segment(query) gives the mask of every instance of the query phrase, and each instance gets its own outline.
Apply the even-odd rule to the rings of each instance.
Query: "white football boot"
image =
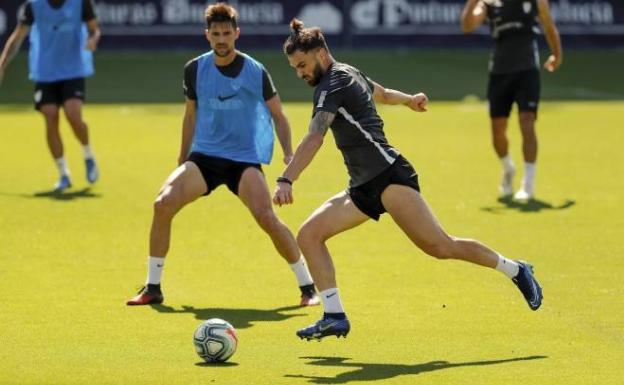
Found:
[[[527,201],[533,198],[534,194],[534,190],[532,185],[524,183],[523,181],[521,188],[514,194],[514,199],[516,200],[523,201]]]
[[[513,192],[513,180],[516,171],[513,167],[504,171],[499,189],[502,197],[512,196]]]

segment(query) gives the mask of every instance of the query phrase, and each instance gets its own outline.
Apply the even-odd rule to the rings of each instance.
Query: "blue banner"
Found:
[[[490,45],[488,28],[482,27],[469,37],[463,36],[459,28],[459,17],[464,4],[464,0],[328,0],[316,1],[284,0],[280,1],[264,0],[248,1],[229,1],[238,10],[242,34],[238,44],[244,48],[278,48],[289,33],[288,23],[294,17],[300,18],[309,26],[321,26],[332,47],[352,48],[387,47],[438,47],[442,48]],[[144,49],[198,48],[207,46],[203,36],[205,7],[212,2],[190,0],[95,0],[96,13],[103,32],[102,47],[112,49],[121,48]],[[566,47],[624,47],[624,0],[550,0],[551,11]],[[0,43],[4,43],[15,26],[17,10],[24,0],[2,0],[0,7]]]

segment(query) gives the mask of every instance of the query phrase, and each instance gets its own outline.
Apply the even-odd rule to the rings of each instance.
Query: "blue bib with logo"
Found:
[[[94,73],[92,52],[86,49],[87,35],[86,25],[82,21],[82,0],[68,0],[58,9],[52,8],[47,0],[31,0],[34,17],[34,22],[30,34],[30,42],[29,61],[30,79],[39,82],[49,82],[89,76]]]
[[[215,65],[213,51],[199,57],[196,83],[197,105],[195,130],[192,147],[192,151],[212,156],[243,162],[268,164],[272,157],[274,139],[272,119],[263,96],[263,65],[246,55],[241,73],[235,78],[225,77]]]

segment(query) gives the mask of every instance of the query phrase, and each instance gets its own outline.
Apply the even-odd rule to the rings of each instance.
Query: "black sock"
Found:
[[[336,319],[337,320],[342,320],[346,319],[346,315],[344,312],[338,313],[330,313],[324,312],[323,319],[328,318]]]
[[[313,294],[316,292],[314,284],[310,284],[308,285],[304,285],[299,287],[301,291],[302,294]]]
[[[150,293],[161,293],[161,285],[159,284],[147,284],[147,292]]]

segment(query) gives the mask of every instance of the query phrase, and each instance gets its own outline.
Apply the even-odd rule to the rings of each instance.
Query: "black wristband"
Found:
[[[290,185],[292,185],[293,182],[289,179],[285,177],[281,176],[276,179],[277,183],[286,183]]]

